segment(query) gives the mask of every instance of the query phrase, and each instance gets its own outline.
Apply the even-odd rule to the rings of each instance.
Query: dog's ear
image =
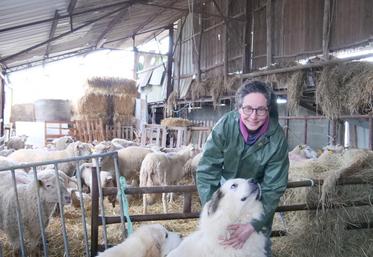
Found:
[[[215,213],[218,207],[220,201],[223,197],[224,195],[220,188],[216,191],[215,191],[210,201],[208,208],[208,215],[211,215]]]

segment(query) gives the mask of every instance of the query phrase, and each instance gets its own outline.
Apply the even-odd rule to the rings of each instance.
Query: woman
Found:
[[[264,214],[260,220],[245,224],[233,224],[227,228],[231,233],[230,239],[222,240],[221,244],[237,248],[241,248],[253,231],[262,232],[268,237],[267,249],[267,256],[271,256],[271,249],[270,236],[274,213],[279,201],[287,186],[289,162],[288,157],[288,145],[282,129],[278,121],[278,114],[276,102],[276,97],[271,89],[265,83],[258,81],[252,81],[243,84],[236,93],[236,106],[238,111],[229,112],[220,119],[211,132],[204,147],[203,155],[197,169],[197,186],[201,201],[203,205],[210,199],[212,195],[220,186],[221,181],[233,178],[254,178],[261,184],[262,192],[262,201],[264,209]]]

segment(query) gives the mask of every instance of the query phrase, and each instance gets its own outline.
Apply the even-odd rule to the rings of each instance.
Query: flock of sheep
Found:
[[[101,187],[116,187],[116,178],[114,161],[112,155],[96,159],[89,156],[93,154],[99,154],[116,151],[118,155],[119,169],[120,176],[125,176],[127,181],[131,181],[131,186],[163,186],[175,184],[187,173],[192,169],[191,162],[198,152],[192,145],[184,146],[179,149],[163,149],[156,146],[141,146],[134,142],[122,139],[115,139],[94,144],[73,141],[71,137],[66,136],[55,140],[52,147],[41,149],[15,149],[11,151],[8,143],[6,149],[8,153],[0,157],[0,213],[0,228],[6,235],[15,253],[20,251],[20,243],[17,214],[17,205],[22,216],[24,237],[31,256],[37,255],[42,234],[41,229],[47,226],[50,217],[55,210],[58,203],[64,205],[72,202],[76,207],[80,207],[80,197],[84,200],[84,207],[88,209],[90,204],[90,193],[92,185],[92,172],[93,162],[99,159],[100,169],[100,176],[98,181],[101,182]],[[152,204],[155,199],[152,195],[144,195],[144,212],[146,212],[148,204]],[[68,161],[55,164],[52,161],[69,159],[76,157],[85,157],[86,161]],[[53,164],[36,166],[30,165],[32,169],[23,167],[30,163],[38,163],[41,162],[48,162]],[[107,197],[109,201],[114,205],[117,200],[115,195]],[[164,211],[167,212],[167,203],[165,195],[163,201]],[[40,216],[38,209],[40,203],[42,212]],[[18,194],[19,206],[16,200],[16,194]],[[22,169],[13,169],[18,166],[22,167]],[[9,171],[14,170],[14,175]],[[44,224],[41,228],[40,221]]]

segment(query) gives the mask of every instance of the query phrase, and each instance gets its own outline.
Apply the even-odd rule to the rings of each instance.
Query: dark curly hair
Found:
[[[241,108],[243,103],[243,100],[245,96],[251,93],[260,93],[264,95],[267,100],[269,111],[269,115],[272,117],[278,117],[278,112],[276,100],[276,96],[273,91],[272,88],[265,83],[261,81],[253,80],[255,81],[245,81],[240,87],[237,91],[235,97],[235,105],[237,109]]]

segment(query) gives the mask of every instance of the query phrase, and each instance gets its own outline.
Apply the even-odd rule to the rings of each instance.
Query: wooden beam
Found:
[[[55,33],[59,18],[58,10],[55,11],[54,19],[52,23],[48,39],[50,40],[51,39],[54,37]],[[44,56],[46,58],[50,57],[49,56],[50,44],[51,42],[49,41],[46,46],[46,50]]]
[[[228,56],[228,26],[229,24],[227,20],[225,19],[224,19],[223,36],[223,44],[224,50],[223,48],[224,54],[224,63],[223,72],[224,80],[224,84],[227,84],[228,70],[229,65]],[[231,1],[227,0],[225,2],[225,16],[229,16],[229,8],[230,2]],[[215,0],[213,0],[217,9],[218,9],[219,12],[219,8],[216,3]]]
[[[96,41],[96,48],[101,48],[104,44],[106,40],[105,36],[115,27],[128,12],[128,8],[126,8],[117,13],[108,24],[106,28],[102,32],[99,36]]]
[[[73,30],[73,13],[78,0],[71,0],[68,6],[67,11],[69,15],[70,26],[70,30]]]
[[[246,22],[245,21],[238,18],[223,16],[224,15],[219,15],[207,12],[204,12],[200,10],[193,10],[194,13],[203,14],[207,16],[223,18],[229,21]],[[182,8],[174,7],[171,5],[166,6],[153,3],[148,3],[142,2],[138,4],[153,6],[161,8],[168,9],[176,10],[182,12],[189,12],[189,10],[187,9]],[[216,2],[214,0],[212,1]]]
[[[331,28],[330,9],[331,4],[330,0],[324,0],[324,6],[323,21],[323,25],[322,44],[322,48],[323,56],[327,61],[329,58],[329,50],[330,32]]]
[[[173,26],[170,26],[169,31],[169,44],[168,49],[167,68],[167,90],[166,97],[167,99],[173,90],[172,79],[172,73],[173,55],[173,47],[174,31]]]
[[[266,62],[268,68],[272,63],[272,0],[267,0],[266,7],[266,48],[267,46],[266,55]]]
[[[242,72],[243,74],[247,73],[251,71],[251,43],[252,33],[251,35],[252,30],[252,26],[253,22],[252,21],[253,16],[252,1],[254,0],[248,0],[247,2],[246,0],[245,13],[245,18],[246,22],[243,26],[243,32],[242,53]]]
[[[295,66],[270,70],[259,71],[245,74],[242,75],[242,78],[251,78],[264,75],[274,74],[281,73],[290,72],[307,69],[325,66],[330,64],[334,64],[346,62],[354,60],[365,59],[363,58],[373,57],[373,53],[368,53],[370,54],[365,54],[356,56],[348,57],[349,58],[331,60],[318,63],[313,63],[302,65]]]

